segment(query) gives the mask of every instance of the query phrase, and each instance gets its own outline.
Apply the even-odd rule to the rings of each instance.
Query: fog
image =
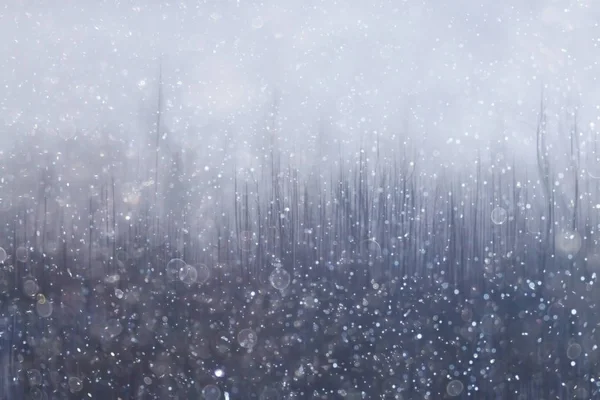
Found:
[[[588,399],[600,397],[599,297],[600,251],[600,167],[598,58],[600,5],[593,1],[500,1],[286,2],[32,1],[6,2],[0,13],[0,348],[0,400],[49,399],[235,399],[268,400],[501,398],[512,399]]]
[[[490,142],[502,141],[522,158],[533,157],[531,145],[543,90],[550,113],[562,117],[577,109],[581,130],[587,132],[599,116],[598,52],[600,6],[592,1],[519,1],[487,2],[437,1],[365,2],[356,1],[260,2],[231,1],[183,2],[67,2],[29,1],[7,2],[0,14],[0,56],[2,92],[0,99],[3,136],[9,139],[36,129],[45,132],[70,129],[97,130],[106,127],[132,140],[154,130],[160,64],[163,70],[163,130],[192,147],[218,136],[237,142],[251,140],[271,109],[274,98],[278,98],[280,137],[300,149],[323,122],[331,136],[350,143],[369,140],[369,132],[377,131],[384,137],[398,134],[429,152],[437,149],[445,159],[472,157],[474,148],[489,146]]]

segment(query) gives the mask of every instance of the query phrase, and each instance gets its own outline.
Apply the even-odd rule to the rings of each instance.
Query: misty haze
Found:
[[[0,383],[0,400],[99,399],[263,399],[428,399],[600,399],[599,301],[600,247],[600,5],[592,0],[475,0],[323,1],[71,1],[23,0],[0,5]]]

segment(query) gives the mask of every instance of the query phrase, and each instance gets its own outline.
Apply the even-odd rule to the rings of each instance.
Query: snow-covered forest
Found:
[[[464,0],[384,3],[374,11],[361,4],[203,2],[128,4],[107,1],[89,5],[9,4],[0,15],[7,50],[0,50],[4,89],[0,103],[0,399],[405,399],[592,399],[600,397],[599,301],[600,247],[600,139],[598,135],[598,6],[588,1],[506,2],[506,8]]]

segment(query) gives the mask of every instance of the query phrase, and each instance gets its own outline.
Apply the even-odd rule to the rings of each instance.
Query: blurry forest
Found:
[[[161,399],[247,400],[362,399],[588,400],[600,398],[599,302],[600,246],[600,73],[600,9],[598,0],[524,0],[282,1],[277,0],[77,1],[19,0],[0,4],[0,315],[0,400]]]
[[[576,111],[550,114],[542,100],[537,121],[522,132],[536,143],[536,161],[521,160],[497,143],[477,151],[476,164],[452,169],[410,141],[411,132],[401,129],[392,134],[367,133],[355,151],[338,145],[337,157],[322,152],[335,146],[326,123],[315,123],[310,147],[291,152],[282,148],[277,93],[258,129],[260,142],[249,162],[232,155],[226,138],[215,134],[209,138],[216,154],[204,156],[163,125],[159,89],[159,105],[145,141],[135,141],[113,129],[24,134],[0,155],[0,262],[0,398],[5,399],[367,399],[592,399],[599,395],[598,303],[600,158],[596,133],[579,125]]]

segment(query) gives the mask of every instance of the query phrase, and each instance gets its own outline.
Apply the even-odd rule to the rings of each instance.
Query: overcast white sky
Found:
[[[33,123],[44,129],[77,127],[88,129],[104,124],[122,125],[125,133],[133,136],[152,128],[159,54],[163,54],[166,105],[165,124],[176,135],[187,126],[206,127],[193,132],[195,137],[222,135],[226,129],[240,141],[250,137],[266,111],[274,90],[281,92],[281,117],[284,140],[302,142],[316,128],[319,117],[326,119],[339,139],[353,140],[374,129],[388,136],[408,125],[411,140],[429,139],[430,145],[451,155],[491,138],[507,137],[517,151],[523,151],[523,140],[532,137],[542,84],[547,84],[550,101],[561,106],[580,105],[581,124],[586,130],[600,115],[599,61],[600,57],[600,3],[593,0],[528,0],[476,1],[472,0],[338,1],[173,1],[6,1],[0,12],[0,64],[1,68],[0,117],[5,135],[30,130]]]

